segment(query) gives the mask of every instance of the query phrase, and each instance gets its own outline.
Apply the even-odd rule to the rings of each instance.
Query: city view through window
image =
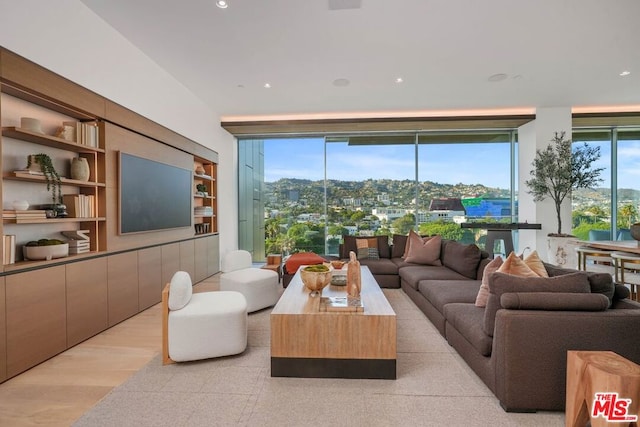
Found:
[[[423,235],[439,234],[446,238],[476,244],[484,249],[485,230],[460,227],[461,222],[517,222],[517,166],[511,159],[517,159],[517,144],[511,132],[476,133],[381,136],[359,136],[347,138],[277,138],[257,140],[239,140],[240,145],[259,142],[262,158],[258,184],[253,183],[253,191],[262,193],[257,206],[254,197],[253,214],[263,216],[259,222],[240,223],[240,234],[253,235],[253,239],[240,239],[242,247],[253,252],[255,261],[270,253],[286,254],[304,251],[337,255],[342,234],[359,236],[405,234],[412,228]],[[596,188],[576,191],[572,198],[572,233],[581,239],[630,239],[628,228],[637,219],[640,196],[637,176],[640,172],[640,132],[606,131],[574,132],[573,143],[597,145],[602,153],[597,166],[605,168],[600,185]],[[238,151],[241,159],[245,150]],[[499,247],[487,250],[501,251]],[[251,233],[243,228],[253,228]]]

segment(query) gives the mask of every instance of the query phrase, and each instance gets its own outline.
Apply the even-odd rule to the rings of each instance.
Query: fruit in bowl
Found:
[[[55,239],[41,239],[37,241],[31,241],[23,246],[23,254],[26,260],[50,260],[56,258],[60,258],[68,256],[69,250],[69,245],[61,240]]]
[[[332,274],[330,268],[322,263],[318,265],[314,265],[303,267],[300,272],[302,283],[311,291],[309,296],[315,296],[320,294],[320,291],[330,283]]]

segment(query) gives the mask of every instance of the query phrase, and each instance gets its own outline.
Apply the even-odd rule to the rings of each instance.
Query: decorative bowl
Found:
[[[307,266],[302,268],[300,272],[302,283],[311,291],[309,295],[314,296],[319,295],[323,288],[327,286],[331,281],[332,273],[328,267],[323,265],[315,265],[313,266]]]
[[[633,238],[638,241],[640,241],[640,223],[635,223],[630,226],[630,233]]]
[[[342,268],[345,263],[344,261],[338,260],[332,260],[331,263],[331,265],[333,268],[338,270]]]
[[[29,207],[29,205],[28,201],[24,200],[14,200],[12,203],[13,208],[17,211],[23,211],[28,209]]]
[[[31,260],[50,260],[56,258],[60,258],[68,256],[69,252],[69,246],[68,242],[63,244],[52,245],[42,246],[23,246],[23,254],[26,259]]]

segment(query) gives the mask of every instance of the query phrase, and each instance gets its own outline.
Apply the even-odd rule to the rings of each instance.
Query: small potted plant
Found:
[[[23,248],[23,254],[26,260],[50,260],[54,258],[60,258],[68,256],[69,250],[69,244],[57,239],[39,239],[41,240],[28,242]]]
[[[29,155],[27,163],[27,169],[38,171],[43,173],[46,183],[48,191],[51,191],[52,195],[52,201],[54,205],[60,204],[62,203],[61,188],[61,182],[60,177],[53,164],[49,155],[40,152],[39,154]]]
[[[208,194],[207,187],[203,184],[198,184],[197,183],[196,188],[199,194],[205,197],[209,195]]]

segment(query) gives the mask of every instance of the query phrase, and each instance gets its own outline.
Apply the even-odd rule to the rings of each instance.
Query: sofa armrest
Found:
[[[606,350],[613,351],[636,363],[640,363],[640,334],[632,332],[640,330],[640,310],[629,309],[597,311],[553,311],[500,309],[496,314],[492,358],[492,363],[495,370],[495,393],[505,410],[563,410],[565,405],[566,364],[567,350],[601,351]]]
[[[505,293],[501,295],[500,303],[503,308],[508,309],[548,310],[555,311],[563,310],[570,311],[602,311],[607,309],[609,305],[609,299],[604,294],[586,293],[581,294],[571,293],[528,292],[514,292],[512,293]]]

